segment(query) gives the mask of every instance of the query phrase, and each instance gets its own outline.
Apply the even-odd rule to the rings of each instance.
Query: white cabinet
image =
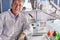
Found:
[[[49,39],[43,36],[32,36],[32,40],[49,40]]]
[[[41,36],[32,36],[32,40],[42,40]]]

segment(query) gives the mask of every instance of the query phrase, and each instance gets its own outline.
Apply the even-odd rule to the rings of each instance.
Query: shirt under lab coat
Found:
[[[33,29],[32,31],[32,29],[27,22],[25,15],[26,16],[24,13],[19,13],[19,16],[17,17],[14,16],[10,10],[7,11],[0,14],[0,40],[15,40],[16,39],[18,34],[20,33],[20,35],[23,31],[26,35],[32,34]]]

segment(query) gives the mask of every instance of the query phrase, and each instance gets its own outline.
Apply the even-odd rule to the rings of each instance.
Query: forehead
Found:
[[[13,0],[13,4],[15,2],[22,3],[22,0]]]

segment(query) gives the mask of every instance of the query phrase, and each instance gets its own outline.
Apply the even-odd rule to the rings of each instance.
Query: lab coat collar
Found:
[[[16,17],[13,13],[12,14],[11,9],[8,10],[10,14],[13,18],[17,18]],[[19,13],[19,14],[17,17],[21,16],[20,15],[22,13]]]

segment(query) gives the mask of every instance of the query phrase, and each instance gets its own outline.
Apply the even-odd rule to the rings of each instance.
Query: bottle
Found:
[[[60,40],[60,33],[57,33],[56,36],[56,40]]]
[[[47,33],[50,40],[56,40],[56,31],[48,31],[48,33]]]
[[[37,27],[40,27],[40,20],[37,20]]]
[[[37,33],[41,32],[40,31],[40,20],[38,18],[36,25]]]

